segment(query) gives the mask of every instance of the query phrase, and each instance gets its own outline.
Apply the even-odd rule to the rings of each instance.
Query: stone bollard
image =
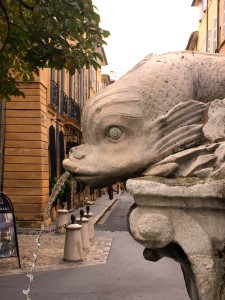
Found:
[[[79,261],[83,260],[83,253],[81,235],[81,230],[82,226],[78,224],[71,224],[66,227],[66,232],[64,248],[64,253],[63,260],[66,261]]]
[[[82,225],[81,232],[81,237],[83,250],[87,250],[89,249],[91,245],[90,244],[89,231],[89,227],[88,225],[89,219],[84,217],[79,217],[77,220],[80,225]]]
[[[68,210],[64,209],[60,209],[58,210],[57,211],[58,215],[57,219],[56,232],[59,233],[63,234],[66,233],[66,228],[62,225],[68,224]]]
[[[90,213],[86,213],[85,212],[84,217],[89,219],[88,225],[89,229],[89,239],[92,240],[95,238],[95,234],[94,223],[94,217],[93,213],[88,212]]]

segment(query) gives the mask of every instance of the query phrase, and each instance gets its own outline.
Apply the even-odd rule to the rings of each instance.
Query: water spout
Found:
[[[33,254],[33,259],[32,263],[29,264],[31,268],[30,269],[30,273],[26,274],[29,279],[29,284],[27,289],[22,291],[25,296],[26,295],[26,300],[31,300],[30,291],[31,293],[31,287],[33,280],[33,271],[38,258],[38,251],[41,245],[41,237],[44,231],[46,224],[47,221],[49,217],[52,205],[57,196],[65,182],[68,178],[70,175],[70,173],[66,171],[58,180],[54,187],[53,188],[46,208],[45,211],[44,219],[42,224],[38,235],[36,239],[36,248]]]

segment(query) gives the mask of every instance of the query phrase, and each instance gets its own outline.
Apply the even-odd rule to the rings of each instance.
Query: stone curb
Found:
[[[110,205],[106,207],[95,217],[94,218],[94,224],[98,223],[99,221],[104,215],[113,205],[118,199],[117,198],[117,197],[111,201]]]

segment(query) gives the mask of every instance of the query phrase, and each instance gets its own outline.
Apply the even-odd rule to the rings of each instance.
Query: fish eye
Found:
[[[109,128],[109,129],[107,133],[107,136],[112,139],[114,140],[118,140],[122,135],[123,132],[122,131],[119,127],[113,127]]]

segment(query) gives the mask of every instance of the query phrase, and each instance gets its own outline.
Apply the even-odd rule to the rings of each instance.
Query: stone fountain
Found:
[[[128,213],[128,221],[130,233],[136,241],[145,246],[144,259],[156,261],[165,256],[173,258],[180,263],[189,295],[192,300],[225,300],[225,220],[224,216],[225,202],[225,90],[225,56],[218,54],[211,54],[187,52],[174,52],[161,55],[150,55],[116,82],[99,93],[87,103],[83,111],[82,122],[84,144],[71,150],[68,158],[63,163],[66,170],[73,174],[77,181],[98,187],[119,181],[128,179],[127,184],[128,191],[134,196],[135,204]]]

